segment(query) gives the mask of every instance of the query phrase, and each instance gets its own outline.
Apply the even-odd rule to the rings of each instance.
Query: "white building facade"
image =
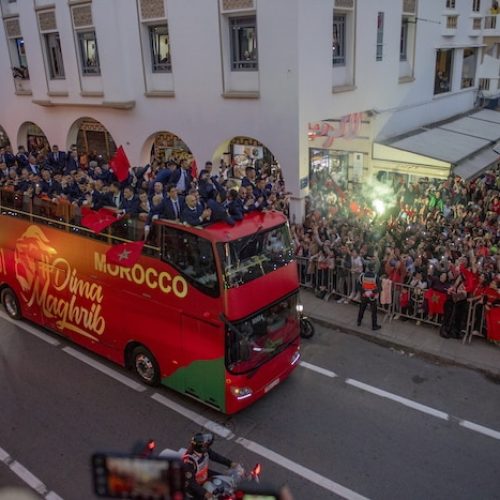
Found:
[[[491,0],[68,0],[0,0],[2,20],[0,27],[0,123],[13,148],[26,144],[30,123],[42,130],[49,143],[64,149],[75,142],[81,121],[89,117],[103,125],[117,145],[123,145],[132,164],[147,164],[155,135],[167,130],[182,139],[201,166],[207,159],[218,162],[233,137],[249,137],[268,147],[281,166],[293,197],[292,212],[301,218],[311,166],[333,165],[346,182],[360,182],[381,171],[443,178],[455,162],[436,158],[422,159],[420,153],[399,158],[387,144],[394,137],[473,109],[479,100],[479,75],[492,81],[488,97],[494,97],[500,73],[498,57],[496,14],[490,12]]]

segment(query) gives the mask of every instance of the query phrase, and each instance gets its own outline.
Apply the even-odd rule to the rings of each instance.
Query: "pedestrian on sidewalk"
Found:
[[[380,291],[380,281],[378,276],[374,270],[374,263],[370,261],[367,265],[367,271],[361,274],[359,282],[361,287],[361,299],[357,321],[357,325],[360,326],[366,309],[369,305],[370,307],[372,323],[372,330],[376,331],[382,327],[377,322],[377,303]]]

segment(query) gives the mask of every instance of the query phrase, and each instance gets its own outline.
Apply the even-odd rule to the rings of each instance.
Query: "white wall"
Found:
[[[3,24],[0,28],[0,121],[15,147],[19,128],[24,121],[33,121],[43,129],[50,142],[66,146],[69,129],[76,119],[86,116],[94,118],[107,127],[117,144],[123,144],[132,163],[137,164],[146,162],[147,141],[155,132],[167,130],[176,134],[191,148],[199,164],[210,158],[221,144],[237,135],[253,137],[266,145],[283,165],[289,188],[298,200],[308,191],[299,192],[299,179],[308,173],[307,123],[375,109],[370,135],[371,139],[389,137],[470,109],[473,105],[476,89],[459,91],[461,60],[455,59],[454,92],[439,96],[433,96],[436,48],[448,46],[463,47],[481,43],[482,38],[469,38],[468,24],[471,13],[472,0],[457,0],[457,11],[460,15],[457,35],[443,38],[444,0],[420,0],[416,28],[415,81],[399,83],[399,52],[402,0],[357,0],[354,90],[338,93],[332,92],[332,20],[334,0],[257,0],[258,40],[259,52],[258,99],[228,99],[222,97],[223,87],[220,26],[217,0],[170,0],[166,2],[172,53],[172,80],[175,97],[146,97],[136,0],[93,1],[93,15],[101,64],[103,97],[82,97],[73,29],[67,0],[54,0],[59,31],[62,40],[66,79],[62,84],[69,94],[68,98],[47,96],[48,87],[33,2],[18,0],[22,32],[25,39],[33,96],[15,96]],[[385,12],[384,52],[383,61],[376,62],[376,26],[378,11]],[[115,105],[133,103],[132,109],[112,109],[101,104]],[[50,107],[33,104],[50,100],[57,105]]]

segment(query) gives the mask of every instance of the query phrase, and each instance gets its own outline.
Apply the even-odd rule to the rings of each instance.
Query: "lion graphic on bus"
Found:
[[[27,303],[29,296],[29,292],[31,291],[36,278],[41,280],[44,274],[40,272],[42,263],[49,264],[52,258],[57,252],[49,243],[48,239],[39,227],[33,225],[28,228],[17,241],[14,254],[15,272],[17,280],[21,287],[21,295]]]

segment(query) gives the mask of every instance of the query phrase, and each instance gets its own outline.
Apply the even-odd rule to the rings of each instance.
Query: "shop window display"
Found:
[[[348,186],[348,176],[349,154],[350,153],[325,149],[316,149],[310,148],[310,170],[309,181],[311,194],[313,198],[320,197],[327,197],[323,201],[329,204],[335,203],[338,195],[346,191]]]

